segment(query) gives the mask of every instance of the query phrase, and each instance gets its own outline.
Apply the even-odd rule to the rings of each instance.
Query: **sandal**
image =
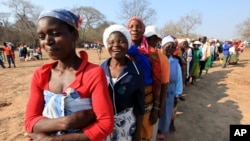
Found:
[[[158,133],[157,136],[157,141],[165,141],[165,135],[164,134]]]

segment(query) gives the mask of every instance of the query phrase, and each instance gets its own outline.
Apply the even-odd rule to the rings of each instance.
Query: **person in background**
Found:
[[[228,64],[230,59],[230,55],[229,50],[231,46],[229,42],[231,41],[225,41],[223,45],[222,44],[223,54],[223,59],[222,68],[226,68],[226,67]]]
[[[187,48],[189,47],[188,44],[187,40],[184,38],[180,38],[182,39],[177,39],[176,48],[174,52],[173,53],[173,58],[174,56],[177,60],[178,59],[181,69],[182,74],[183,86],[183,91],[185,88],[186,85],[187,87],[187,73],[188,75],[187,70],[188,70],[187,63]],[[181,94],[179,97],[180,100],[185,101],[185,97],[184,94]]]
[[[53,10],[43,11],[38,18],[37,32],[39,39],[40,45],[46,52],[50,59],[54,60],[53,62],[45,64],[34,71],[30,86],[30,93],[26,107],[25,118],[25,129],[27,132],[25,135],[28,139],[33,140],[59,141],[64,140],[69,141],[73,140],[90,141],[102,141],[113,131],[114,119],[111,99],[109,97],[107,81],[102,81],[106,79],[105,73],[103,69],[97,65],[88,62],[88,54],[84,51],[79,51],[80,57],[76,53],[76,42],[79,37],[78,29],[82,22],[82,17],[70,11],[63,9],[55,9]]]
[[[195,84],[193,83],[195,82],[197,77],[199,77],[200,69],[200,63],[199,63],[202,56],[202,53],[200,49],[199,48],[202,43],[198,41],[194,41],[193,45],[194,49],[193,58],[193,63],[191,73],[192,77],[191,84]]]
[[[169,75],[170,68],[169,63],[167,56],[163,55],[161,50],[154,50],[159,43],[161,42],[161,38],[158,34],[155,26],[149,25],[151,26],[146,26],[145,32],[144,35],[146,37],[149,47],[152,51],[153,52],[157,52],[159,57],[161,66],[160,66],[162,71],[161,72],[161,87],[160,100],[161,98],[160,104],[159,117],[161,117],[165,103],[166,92],[167,90],[167,86],[169,82],[170,73]]]
[[[215,57],[217,53],[215,41],[217,41],[215,39],[211,39],[209,40],[210,46],[211,60],[210,68],[211,67],[213,67],[213,63],[216,57]]]
[[[175,132],[175,124],[174,126],[175,115],[177,111],[178,97],[182,94],[183,88],[183,84],[181,68],[179,64],[179,60],[172,56],[176,48],[176,45],[174,40],[171,36],[167,36],[162,39],[162,53],[167,56],[169,61],[170,67],[170,80],[168,86],[167,93],[166,102],[164,106],[164,111],[162,116],[160,117],[159,122],[157,139],[160,141],[165,141],[165,136],[164,134],[169,131],[171,132]]]
[[[36,49],[36,53],[38,54],[39,59],[42,59],[42,49],[39,45]]]
[[[157,32],[157,30],[155,26],[151,25],[148,26],[147,25],[145,31],[144,36],[146,37],[149,47],[149,49],[153,52],[159,53],[158,54],[160,61],[160,69],[162,70],[161,73],[161,84],[160,99],[160,103],[159,118],[163,115],[165,103],[167,87],[169,82],[169,74],[170,68],[168,58],[163,54],[162,54],[161,50],[157,49],[156,51],[156,49],[158,45],[161,41],[161,39]],[[155,128],[154,131],[158,131],[157,130],[158,126],[158,122],[157,122],[154,128]],[[157,133],[155,132],[153,138],[154,139],[156,139],[156,135]]]
[[[100,60],[101,59],[102,49],[102,44],[97,44],[97,49],[98,59]]]
[[[158,119],[160,107],[160,102],[161,80],[161,71],[162,71],[160,67],[161,66],[159,57],[157,52],[152,51],[149,46],[145,36],[143,36],[145,31],[145,26],[141,18],[135,16],[130,19],[127,24],[127,27],[130,32],[131,36],[132,44],[136,46],[136,48],[133,48],[135,47],[129,49],[128,54],[131,58],[135,60],[135,62],[143,68],[144,72],[145,92],[145,113],[143,117],[142,129],[141,132],[140,137],[141,135],[141,140],[146,141],[150,140],[152,139],[154,126]],[[142,59],[137,56],[141,56],[142,55],[144,56],[148,59]]]
[[[4,64],[2,54],[2,50],[0,48],[0,64],[2,68],[6,68]]]
[[[187,41],[187,45],[185,47],[185,51],[187,55],[186,59],[187,67],[187,74],[185,79],[185,83],[188,85],[190,82],[190,81],[192,78],[191,72],[193,63],[193,51],[194,53],[193,49],[194,50],[190,45],[190,39],[188,38],[186,39]],[[187,39],[189,39],[188,41]]]
[[[213,39],[208,40],[205,44],[206,48],[207,48],[206,53],[206,59],[205,68],[204,68],[206,72],[207,75],[209,68],[210,70],[212,60],[212,56],[210,55],[212,55],[211,50],[211,44],[213,43]]]
[[[206,43],[207,42],[207,38],[208,37],[204,36],[198,40],[202,43],[200,47],[198,48],[201,50],[202,54],[202,56],[200,60],[200,69],[199,76],[201,79],[202,72],[205,68],[206,61],[208,56],[207,55],[207,49],[208,51]]]
[[[106,73],[107,80],[109,85],[109,93],[113,103],[114,111],[115,123],[114,132],[107,137],[106,141],[140,141],[140,133],[142,125],[142,119],[145,111],[144,106],[144,98],[145,94],[144,91],[144,87],[145,87],[143,78],[144,78],[142,69],[136,65],[136,63],[127,57],[127,52],[130,47],[131,43],[131,36],[127,28],[121,25],[114,24],[105,29],[103,36],[103,43],[111,57],[107,59],[100,65]],[[124,124],[120,125],[122,121]]]
[[[8,65],[8,68],[11,68],[11,64],[15,65],[13,66],[16,67],[14,58],[13,51],[11,46],[8,46],[6,42],[4,42],[3,45],[3,49],[5,53],[8,63],[9,67]]]
[[[186,87],[187,83],[187,78],[186,80],[187,76],[187,50],[186,50],[188,46],[188,43],[186,39],[178,39],[178,46],[179,52],[178,50],[178,55],[180,58],[182,62],[182,67],[181,65],[183,79],[183,83],[184,83]]]

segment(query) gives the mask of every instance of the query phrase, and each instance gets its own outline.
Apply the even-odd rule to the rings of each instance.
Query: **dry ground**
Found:
[[[250,48],[247,48],[240,57],[239,65],[233,66],[229,66],[224,69],[221,68],[219,62],[215,62],[214,67],[210,69],[208,74],[203,76],[203,78],[199,80],[192,86],[190,86],[185,89],[186,97],[186,101],[181,101],[178,108],[178,113],[176,121],[176,125],[177,131],[173,134],[167,134],[167,141],[229,141],[229,124],[250,124],[250,109],[249,111],[250,103],[250,86]],[[0,141],[22,141],[26,139],[23,137],[24,131],[23,124],[26,101],[28,96],[29,84],[34,69],[43,64],[50,61],[46,55],[44,55],[44,59],[35,61],[23,62],[16,59],[17,68],[8,68],[4,69],[0,68],[0,87],[3,91],[0,91]],[[105,49],[101,60],[98,59],[96,50],[88,50],[89,58],[90,62],[99,63],[108,57]]]

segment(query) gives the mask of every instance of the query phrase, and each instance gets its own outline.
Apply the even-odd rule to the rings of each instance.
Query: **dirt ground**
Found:
[[[167,134],[167,141],[229,141],[229,124],[250,124],[250,94],[250,73],[248,72],[250,69],[250,48],[248,48],[240,55],[240,60],[238,65],[231,65],[224,69],[222,69],[218,61],[215,62],[214,67],[210,69],[208,74],[204,74],[202,79],[200,79],[193,85],[185,88],[186,100],[184,101],[180,101],[178,109],[178,113],[175,124],[176,124],[176,132],[173,134]],[[24,141],[24,119],[25,107],[29,92],[29,85],[34,69],[43,64],[50,61],[46,55],[44,55],[43,60],[29,61],[28,62],[20,61],[17,57],[16,62],[17,68],[6,68],[4,69],[0,68],[0,88],[4,91],[0,91],[0,141]],[[88,50],[89,58],[90,62],[99,63],[109,56],[104,48],[101,61],[98,58],[96,50]]]

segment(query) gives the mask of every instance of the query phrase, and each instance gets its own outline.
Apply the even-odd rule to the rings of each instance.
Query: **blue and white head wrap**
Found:
[[[70,11],[65,9],[55,9],[53,10],[46,10],[42,11],[40,15],[39,16],[38,20],[42,19],[40,18],[49,17],[55,18],[57,19],[67,23],[68,24],[72,26],[76,29],[78,29],[81,25],[83,19],[81,18],[83,17]]]

